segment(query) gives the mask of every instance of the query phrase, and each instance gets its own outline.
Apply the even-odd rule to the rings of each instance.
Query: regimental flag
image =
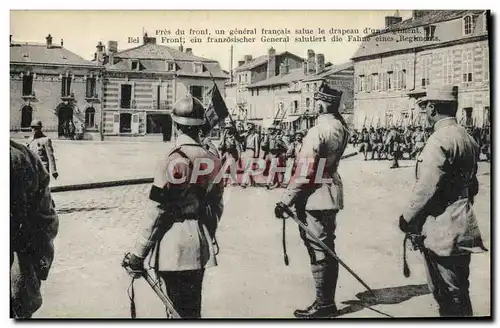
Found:
[[[211,130],[229,115],[229,111],[219,90],[214,80],[213,87],[208,91],[207,96],[210,100],[209,104],[205,112],[205,124],[203,130],[207,132]]]

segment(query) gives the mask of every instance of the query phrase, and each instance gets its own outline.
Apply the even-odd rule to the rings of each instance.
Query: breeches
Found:
[[[440,257],[427,251],[424,254],[429,288],[437,302],[439,306],[439,312],[441,316],[456,316],[460,317],[473,315],[472,307],[469,295],[469,267],[471,258],[471,254],[458,256]]]
[[[336,223],[336,218],[337,210],[319,210],[317,211],[307,211],[308,214],[305,219],[309,230],[332,250],[335,251],[335,244],[334,246]],[[331,257],[323,248],[301,229],[300,230],[300,235],[303,240],[309,255],[311,264],[316,264]],[[300,215],[303,217],[306,215]]]
[[[166,284],[167,293],[172,301],[175,308],[182,318],[201,318],[201,299],[202,285],[205,269],[201,269],[199,270],[177,271],[160,271],[159,274]]]

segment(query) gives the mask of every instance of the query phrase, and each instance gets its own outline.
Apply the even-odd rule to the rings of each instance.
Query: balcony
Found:
[[[32,93],[23,92],[22,97],[25,100],[32,100],[36,98],[36,95],[34,91],[30,92]]]
[[[94,94],[86,94],[85,96],[85,100],[89,102],[95,102],[99,100],[98,94],[96,93],[92,93]]]
[[[74,93],[69,93],[71,94],[62,94],[61,96],[61,100],[64,101],[71,101],[75,99]]]

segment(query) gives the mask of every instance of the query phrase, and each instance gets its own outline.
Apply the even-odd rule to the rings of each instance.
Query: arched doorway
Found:
[[[32,121],[32,117],[33,111],[32,107],[27,105],[28,106],[24,106],[21,110],[21,128],[23,129],[29,129]]]
[[[65,137],[70,138],[74,132],[74,129],[72,128],[73,124],[73,109],[71,106],[67,105],[62,105],[60,106],[59,106],[57,111],[58,119],[58,136],[61,137]]]

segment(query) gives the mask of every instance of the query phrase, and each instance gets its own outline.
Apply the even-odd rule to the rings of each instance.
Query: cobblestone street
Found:
[[[410,194],[414,179],[414,161],[402,161],[400,169],[390,171],[388,161],[362,161],[362,156],[358,155],[341,161],[339,171],[344,181],[345,195],[345,209],[338,216],[336,245],[339,256],[374,289],[380,290],[385,297],[373,306],[374,311],[361,305],[356,295],[365,289],[341,267],[336,301],[343,314],[338,318],[361,317],[383,317],[377,310],[398,317],[417,316],[437,316],[437,306],[427,290],[423,262],[419,253],[408,251],[408,260],[412,274],[408,279],[404,277],[402,271],[402,235],[397,226],[397,220]],[[309,305],[315,295],[306,251],[299,236],[296,224],[292,220],[287,221],[287,242],[290,265],[284,266],[281,242],[281,221],[273,217],[273,208],[282,193],[279,189],[269,191],[263,188],[250,188],[228,187],[225,191],[225,210],[218,233],[220,252],[217,267],[207,270],[203,296],[203,317],[232,318],[292,318],[293,309]],[[56,258],[48,280],[43,287],[44,303],[35,318],[73,317],[88,318],[126,318],[130,317],[127,290],[130,280],[120,265],[123,256],[134,244],[137,225],[141,217],[150,185],[135,185],[119,187],[52,193],[60,216],[60,231],[55,243]],[[473,256],[471,267],[471,297],[475,315],[488,315],[490,311],[490,252]],[[480,191],[474,206],[486,247],[490,249],[490,164],[480,163],[479,173]],[[137,317],[142,318],[163,317],[162,303],[142,279],[136,285]],[[138,146],[122,148],[133,158]],[[165,145],[160,143],[151,154],[158,154]],[[128,164],[131,169],[146,158]],[[63,151],[57,148],[56,153],[60,159]]]

